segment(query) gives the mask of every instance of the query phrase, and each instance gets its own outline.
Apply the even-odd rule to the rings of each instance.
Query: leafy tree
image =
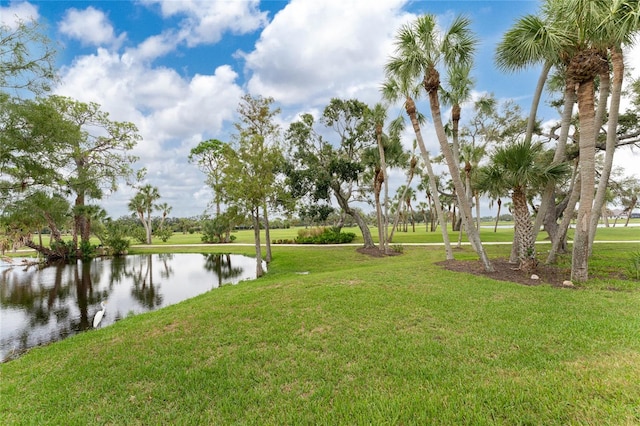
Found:
[[[286,171],[290,187],[295,197],[310,195],[312,202],[324,201],[328,203],[333,195],[344,212],[355,220],[362,233],[365,247],[375,247],[370,231],[363,216],[351,204],[354,200],[363,200],[359,183],[365,168],[363,157],[366,149],[376,145],[375,126],[371,124],[371,118],[367,105],[355,99],[344,100],[333,98],[325,108],[319,122],[322,126],[321,130],[316,128],[316,122],[312,114],[303,114],[299,120],[291,124],[286,135],[290,154]],[[322,136],[322,131],[333,130],[338,137],[334,145]]]
[[[44,28],[35,20],[18,20],[12,25],[5,23],[0,23],[0,88],[4,90],[11,89],[19,95],[23,89],[36,94],[42,94],[50,89],[50,85],[55,78],[55,57],[56,53],[51,42],[45,34]]]
[[[189,156],[189,161],[197,164],[200,169],[207,175],[207,183],[212,189],[214,193],[214,202],[216,209],[216,215],[220,215],[221,211],[220,207],[224,197],[223,175],[224,163],[224,149],[225,143],[217,139],[209,139],[198,144],[195,148],[191,149]]]
[[[279,127],[275,122],[275,117],[281,110],[272,107],[274,100],[271,98],[255,97],[248,95],[243,96],[238,107],[239,119],[234,125],[238,133],[234,135],[235,149],[228,145],[224,148],[225,164],[222,182],[230,205],[234,205],[242,211],[248,212],[252,216],[256,254],[256,276],[260,278],[264,273],[262,266],[262,257],[260,241],[261,216],[265,227],[266,241],[266,261],[271,262],[271,243],[269,233],[268,202],[275,199],[278,192],[278,182],[276,178],[282,163],[282,153],[278,145]]]
[[[87,104],[63,97],[53,96],[42,99],[21,101],[2,96],[2,114],[6,119],[2,124],[0,135],[3,143],[0,148],[1,168],[3,179],[0,185],[3,205],[28,197],[33,191],[44,191],[48,193],[74,196],[74,218],[72,250],[78,250],[78,234],[85,247],[89,247],[90,225],[92,208],[86,206],[89,199],[100,200],[106,191],[115,191],[119,179],[129,177],[132,172],[130,166],[137,158],[128,154],[139,138],[134,124],[112,121],[95,103]]]
[[[10,97],[0,92],[0,208],[27,197],[34,191],[55,190],[59,189],[58,183],[63,180],[62,165],[59,154],[63,149],[64,140],[79,138],[78,128],[64,117],[53,104],[40,100],[23,100]]]

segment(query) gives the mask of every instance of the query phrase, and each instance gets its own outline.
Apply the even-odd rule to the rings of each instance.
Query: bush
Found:
[[[167,242],[169,239],[173,234],[173,230],[169,227],[163,227],[154,231],[154,235],[159,238],[162,242]]]
[[[295,240],[296,243],[303,244],[338,244],[351,243],[356,237],[355,233],[340,232],[337,228],[320,228],[316,227],[298,231],[298,236]]]
[[[130,246],[130,240],[129,236],[130,232],[130,227],[125,224],[120,223],[116,221],[117,222],[109,222],[105,224],[106,231],[106,236],[103,241],[103,243],[106,247],[109,254],[117,256],[126,254]]]

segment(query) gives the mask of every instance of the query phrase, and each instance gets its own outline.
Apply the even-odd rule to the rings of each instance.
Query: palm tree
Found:
[[[547,0],[543,5],[542,11],[546,32],[542,33],[529,32],[529,36],[516,41],[504,42],[512,50],[499,51],[499,56],[513,61],[507,63],[522,66],[538,61],[547,61],[564,71],[567,87],[565,94],[577,93],[577,97],[580,126],[580,136],[579,145],[581,188],[577,227],[574,239],[572,263],[572,280],[585,281],[588,277],[588,266],[589,248],[592,242],[593,210],[595,175],[595,144],[599,123],[595,113],[595,78],[600,75],[607,75],[610,68],[606,49],[610,49],[611,57],[618,62],[616,76],[622,72],[619,46],[629,41],[638,28],[638,0]],[[529,56],[524,55],[518,56],[516,45],[528,46],[536,40],[544,40],[537,45],[543,47]],[[609,121],[611,138],[615,134],[617,114],[614,110],[613,116]],[[565,96],[565,108],[569,102],[569,97]],[[611,104],[616,111],[619,105]],[[528,62],[521,59],[528,58]]]
[[[444,90],[442,95],[443,103],[452,107],[451,118],[451,125],[452,147],[454,159],[460,160],[459,130],[459,125],[461,118],[461,104],[470,99],[471,95],[471,89],[473,85],[473,80],[470,76],[471,68],[471,63],[466,63],[462,62],[452,64],[447,70],[447,76],[448,90]]]
[[[379,103],[369,110],[371,114],[373,123],[375,127],[379,167],[376,167],[374,179],[374,193],[376,212],[378,227],[379,247],[382,252],[388,253],[389,249],[388,238],[388,180],[386,159],[383,138],[384,136],[383,131],[384,123],[387,117],[387,109]],[[384,186],[384,212],[380,202],[380,194],[382,190]]]
[[[603,33],[597,30],[604,6],[610,0],[555,0],[549,3],[549,13],[558,20],[562,19],[563,24],[570,32],[570,43],[565,51],[569,55],[564,59],[567,65],[566,77],[569,82],[577,86],[577,98],[580,126],[579,148],[581,188],[576,230],[574,236],[571,275],[572,280],[582,282],[588,280],[589,232],[594,198],[595,170],[596,121],[595,112],[595,78],[603,72],[608,72],[609,63],[606,54]]]
[[[436,185],[436,181],[431,162],[429,153],[425,145],[421,130],[420,123],[421,116],[419,114],[413,98],[417,96],[419,92],[419,86],[412,84],[412,80],[407,75],[397,74],[392,70],[387,68],[386,80],[383,84],[382,89],[382,95],[388,101],[404,100],[404,109],[411,122],[426,170],[429,177],[429,183],[434,201],[437,216],[441,226],[441,231],[445,248],[446,259],[450,260],[454,258],[446,225],[446,221],[440,201]],[[395,121],[397,127],[402,127],[402,120]]]
[[[151,214],[155,206],[154,202],[160,198],[158,188],[148,184],[142,187],[130,201],[128,205],[129,210],[136,214],[142,223],[145,230],[146,239],[146,243],[151,244],[152,227]]]
[[[554,66],[563,70],[563,66],[560,57],[567,42],[566,36],[563,31],[553,25],[553,21],[547,16],[526,15],[518,20],[504,35],[496,50],[495,62],[499,69],[510,72],[521,70],[534,65],[542,64],[542,68],[534,94],[528,120],[525,140],[532,140],[537,110],[542,92],[550,70]],[[554,162],[559,163],[565,160],[565,147],[569,132],[571,115],[575,101],[575,86],[567,82],[565,86],[564,103],[560,137],[557,142]],[[540,228],[546,211],[554,201],[554,186],[547,186],[542,196],[534,228],[536,235]]]
[[[161,203],[156,205],[155,208],[161,212],[162,214],[161,221],[158,228],[162,228],[165,221],[167,217],[171,212],[172,210],[172,206],[165,202],[166,203]]]
[[[517,252],[520,263],[520,268],[526,271],[533,271],[537,265],[533,227],[527,201],[531,195],[531,191],[538,188],[551,180],[556,180],[563,176],[567,169],[565,164],[555,165],[542,161],[542,144],[533,144],[529,141],[522,141],[514,144],[497,148],[490,160],[490,164],[480,169],[478,182],[480,188],[495,190],[500,187],[511,192],[515,225],[515,236],[514,240],[517,245]]]
[[[470,22],[467,18],[459,16],[455,18],[450,27],[441,33],[434,15],[428,14],[419,17],[409,25],[402,26],[396,37],[396,55],[386,65],[387,75],[402,76],[403,80],[414,81],[421,78],[425,90],[428,95],[433,122],[442,153],[447,163],[456,191],[464,224],[471,243],[477,252],[487,272],[494,270],[484,250],[477,230],[471,220],[471,207],[465,196],[464,187],[456,160],[447,138],[441,116],[439,96],[440,74],[437,68],[443,62],[446,68],[455,63],[470,65],[477,41],[470,29]]]
[[[623,47],[632,45],[640,28],[640,2],[636,0],[612,0],[610,4],[610,8],[605,11],[599,26],[606,34],[605,39],[607,40],[612,68],[611,89],[611,97],[609,109],[604,167],[603,167],[594,201],[594,213],[591,219],[589,234],[589,241],[592,245],[596,231],[600,212],[605,204],[608,185],[613,163],[613,157],[617,140],[617,130],[620,104],[624,73],[624,62]],[[608,76],[608,70],[604,75]]]

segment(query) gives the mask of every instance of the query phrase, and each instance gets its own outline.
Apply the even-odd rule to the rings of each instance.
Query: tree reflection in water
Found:
[[[243,266],[232,267],[231,254],[206,254],[205,257],[206,261],[204,266],[206,270],[214,272],[218,279],[213,288],[217,288],[221,286],[225,283],[234,282],[233,278],[239,278],[244,272]]]
[[[100,308],[100,301],[108,302],[108,308],[101,326],[107,326],[127,315],[141,313],[179,302],[225,284],[255,278],[255,259],[239,255],[217,254],[158,254],[152,255],[133,255],[120,258],[102,258],[87,262],[50,265],[46,267],[32,266],[28,267],[0,265],[0,362],[14,357],[32,347],[61,339],[90,328],[93,317]]]

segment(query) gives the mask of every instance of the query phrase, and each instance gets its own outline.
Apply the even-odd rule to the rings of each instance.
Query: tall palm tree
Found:
[[[588,277],[588,259],[592,238],[591,231],[594,213],[595,155],[595,145],[599,124],[595,112],[595,78],[600,75],[608,75],[609,65],[607,50],[614,46],[618,47],[630,38],[638,29],[638,0],[547,0],[543,3],[542,12],[543,20],[553,37],[544,39],[549,43],[542,44],[545,48],[530,57],[531,61],[549,61],[564,71],[567,87],[566,93],[577,92],[577,98],[580,126],[580,135],[579,146],[581,189],[578,213],[578,223],[574,238],[572,264],[572,280],[585,281]],[[615,134],[616,113],[610,123],[613,130],[610,134]],[[507,51],[502,56],[508,58],[514,51]],[[618,54],[617,49],[611,49],[612,58]],[[552,48],[547,48],[554,41],[559,42]],[[526,46],[524,38],[520,44]],[[533,36],[528,40],[536,40]],[[509,43],[512,47],[517,43]]]
[[[373,181],[374,201],[378,226],[379,250],[385,253],[389,253],[388,217],[389,217],[388,168],[404,167],[410,156],[403,148],[397,130],[394,126],[390,126],[390,134],[385,133],[383,128],[387,115],[387,109],[379,103],[369,110],[372,122],[375,127],[377,147],[366,150],[363,159],[373,171]],[[384,202],[380,200],[384,188]]]
[[[517,244],[517,252],[520,263],[520,268],[526,271],[533,271],[537,265],[533,227],[527,201],[531,195],[531,191],[540,187],[550,180],[556,180],[563,176],[567,169],[565,164],[555,165],[543,161],[541,144],[533,144],[529,141],[522,141],[514,144],[497,148],[490,160],[490,164],[480,169],[478,183],[481,188],[494,189],[500,187],[511,192],[515,225],[515,236],[514,240]]]
[[[595,112],[595,78],[603,72],[608,72],[609,65],[605,50],[606,46],[603,33],[598,30],[599,21],[602,17],[602,11],[609,0],[555,0],[548,4],[549,13],[559,21],[561,19],[566,27],[571,33],[571,43],[567,46],[565,63],[567,64],[566,79],[577,86],[577,98],[580,126],[579,154],[580,162],[581,192],[573,244],[571,276],[572,280],[582,282],[588,280],[589,232],[594,198],[595,172],[595,147],[597,134]]]
[[[399,76],[410,81],[420,79],[429,98],[431,114],[440,147],[448,166],[457,194],[461,213],[470,242],[477,252],[487,272],[494,270],[483,247],[477,230],[471,220],[471,207],[465,196],[464,185],[461,178],[458,165],[448,141],[441,115],[439,96],[440,82],[440,74],[437,67],[443,64],[448,67],[455,63],[471,64],[477,41],[470,29],[470,20],[460,15],[454,19],[450,27],[440,32],[435,15],[427,14],[419,17],[410,24],[402,27],[396,36],[396,54],[386,65],[387,74]]]
[[[434,198],[434,202],[437,216],[441,226],[441,231],[445,248],[446,259],[450,260],[454,258],[446,225],[446,221],[440,201],[435,178],[429,152],[426,148],[422,134],[420,124],[421,116],[418,112],[414,100],[419,94],[419,87],[408,75],[401,73],[396,73],[393,69],[386,68],[386,79],[382,86],[382,94],[384,99],[391,102],[403,100],[405,112],[409,118],[416,137],[416,142],[420,149],[422,159],[427,171],[431,193]],[[403,120],[395,120],[396,127],[400,128],[403,124]]]
[[[589,240],[592,245],[596,232],[599,216],[605,203],[608,185],[613,163],[613,158],[617,140],[617,128],[624,73],[624,48],[633,44],[640,28],[640,0],[611,0],[609,9],[605,11],[598,28],[606,33],[605,38],[607,42],[612,69],[611,88],[611,97],[609,105],[605,157],[604,164],[594,201],[594,213],[591,218]],[[604,75],[608,76],[608,70]]]
[[[385,151],[383,140],[383,131],[384,123],[387,117],[387,110],[382,104],[377,103],[370,111],[375,128],[375,132],[379,158],[379,168],[376,173],[374,180],[374,190],[378,227],[379,247],[384,253],[388,253],[389,249],[388,234],[388,178]],[[382,189],[380,185],[384,186],[384,212],[381,206],[380,199],[380,193]]]
[[[448,89],[443,91],[442,96],[443,104],[451,106],[451,126],[452,148],[455,160],[460,160],[459,130],[459,125],[461,118],[461,104],[469,100],[471,96],[471,89],[474,82],[470,75],[472,63],[453,63],[447,70],[447,85]]]
[[[554,21],[547,16],[540,16],[529,14],[517,20],[514,24],[504,35],[496,50],[495,62],[499,69],[510,72],[521,70],[541,63],[542,67],[534,94],[528,120],[525,140],[531,140],[536,119],[537,111],[540,100],[547,78],[552,67],[563,69],[561,55],[567,42],[567,36],[561,29],[554,26]],[[558,140],[554,160],[557,164],[565,160],[565,148],[570,126],[570,121],[575,100],[575,86],[567,83],[565,87],[565,100],[561,125],[561,134]],[[534,228],[536,235],[542,224],[542,221],[549,206],[554,203],[554,187],[549,185],[543,193]]]

